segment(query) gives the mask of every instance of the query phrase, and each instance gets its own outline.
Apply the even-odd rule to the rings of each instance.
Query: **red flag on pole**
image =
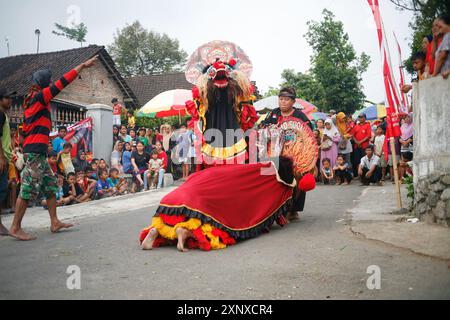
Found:
[[[388,50],[387,40],[385,36],[384,28],[380,13],[378,0],[367,0],[374,16],[375,22],[377,27],[377,31],[382,59],[384,81],[386,93],[387,115],[387,124],[385,150],[385,158],[388,154],[387,149],[387,142],[392,137],[398,138],[401,135],[399,118],[398,113],[400,104],[398,91],[397,90],[397,86],[393,80],[393,76],[391,71],[389,49]]]

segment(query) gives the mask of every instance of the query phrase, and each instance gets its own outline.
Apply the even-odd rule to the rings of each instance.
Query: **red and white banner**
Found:
[[[380,50],[382,58],[383,72],[384,81],[386,93],[387,117],[387,127],[386,138],[389,139],[392,137],[399,137],[401,134],[400,128],[399,113],[401,104],[399,98],[400,96],[398,88],[394,80],[390,60],[389,50],[387,42],[387,38],[385,35],[384,28],[380,13],[378,0],[368,0],[369,5],[373,13],[375,20],[379,42]]]
[[[399,86],[401,94],[402,102],[400,108],[400,113],[407,114],[409,109],[409,102],[408,97],[405,93],[401,91],[402,88],[405,84],[405,79],[403,67],[402,50],[395,33],[394,31],[394,37],[397,45],[399,57],[399,67],[400,81]]]

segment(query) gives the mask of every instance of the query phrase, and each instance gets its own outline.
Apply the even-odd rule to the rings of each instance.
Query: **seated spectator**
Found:
[[[70,172],[67,176],[66,181],[64,181],[63,188],[63,197],[72,200],[65,205],[70,205],[76,203],[77,203],[77,198],[85,193],[81,190],[81,189],[76,182],[76,177],[75,173]]]
[[[156,189],[158,180],[159,171],[163,164],[163,160],[159,159],[158,156],[158,151],[154,150],[151,155],[151,159],[149,160],[149,164],[148,169],[145,173],[144,178],[144,187],[147,191],[148,189],[148,181],[150,181],[150,189]]]
[[[150,159],[150,155],[144,151],[145,147],[143,143],[139,141],[137,144],[137,150],[132,153],[131,161],[133,168],[133,176],[134,178],[132,190],[133,194],[134,193],[141,190],[140,189],[144,187],[144,174],[148,167],[148,163]]]
[[[323,183],[326,184],[331,184],[334,178],[333,169],[332,171],[331,163],[330,159],[326,158],[322,160],[321,178]]]
[[[74,167],[76,172],[78,171],[82,171],[85,172],[89,164],[86,158],[86,153],[84,150],[80,150],[77,155],[77,157],[73,162]]]
[[[361,160],[358,171],[359,176],[363,185],[370,185],[370,183],[377,183],[378,185],[382,185],[381,178],[381,173],[380,158],[374,154],[373,146],[369,146],[365,148],[366,155]]]
[[[92,179],[88,178],[87,172],[79,171],[76,174],[76,178],[78,186],[79,186],[88,197],[91,201],[94,197],[97,180]],[[87,166],[87,170],[91,169]]]
[[[146,136],[146,129],[144,128],[140,128],[138,134],[137,140],[142,142],[144,144],[145,148],[147,148],[149,144],[149,142]]]
[[[98,179],[98,166],[97,162],[93,161],[92,161],[90,166],[86,170],[88,178],[97,181]]]
[[[58,155],[58,166],[61,174],[68,176],[69,173],[75,173],[75,169],[72,160],[71,156],[72,146],[70,143],[65,143],[63,147],[63,149]]]
[[[350,184],[352,180],[351,168],[349,163],[345,162],[344,157],[345,156],[339,155],[337,156],[335,168],[334,166],[333,170],[334,172],[334,176],[336,179],[337,185],[342,185],[340,184],[346,185]]]
[[[122,125],[120,130],[120,134],[118,136],[119,140],[120,140],[125,143],[130,142],[132,141],[131,136],[127,134],[127,127],[123,125]]]
[[[399,166],[401,151],[399,140],[399,138],[395,138],[397,139],[394,139],[394,146],[396,157],[396,162],[394,165],[394,157],[393,157],[390,145],[389,143],[388,147],[388,164],[391,181],[393,183],[395,183],[394,168],[394,166]]]
[[[123,174],[122,157],[123,144],[121,141],[117,141],[114,147],[114,149],[112,153],[111,154],[111,168],[114,168],[118,170],[119,172],[119,174]]]
[[[131,138],[131,142],[137,143],[138,142],[138,138],[136,134],[136,131],[134,129],[130,129],[129,134]]]
[[[400,147],[401,154],[408,152],[412,153],[414,150],[413,141],[414,141],[413,137],[414,133],[413,116],[413,113],[409,113],[404,119],[403,123],[401,127],[401,135],[399,141],[401,148]]]
[[[104,159],[100,159],[98,163],[98,171],[100,171],[107,170],[105,171],[109,172],[109,167],[105,160]]]
[[[56,203],[57,207],[71,204],[73,200],[73,197],[69,195],[68,197],[64,197],[64,188],[63,190],[64,183],[64,179],[63,175],[59,174],[58,173],[57,179],[57,183],[58,189],[55,194],[56,196]],[[42,206],[46,208],[47,208],[47,202],[48,201],[44,200],[42,202]]]
[[[128,190],[128,186],[127,183],[124,179],[119,177],[119,172],[116,168],[112,168],[110,171],[109,177],[107,180],[108,183],[113,189],[112,195],[116,196],[117,195],[123,195],[128,193],[127,188]]]
[[[413,176],[413,153],[409,152],[404,152],[402,154],[399,166],[399,175],[400,183],[404,183],[404,178],[408,176]]]
[[[125,149],[122,155],[122,160],[123,170],[125,174],[132,174],[133,172],[133,167],[131,162],[132,152],[132,148],[130,143],[128,142],[126,143],[125,144]]]
[[[104,170],[100,170],[99,173],[99,179],[96,186],[97,199],[101,199],[105,198],[110,197],[113,195],[113,187],[111,187],[107,180],[109,176],[108,171]]]

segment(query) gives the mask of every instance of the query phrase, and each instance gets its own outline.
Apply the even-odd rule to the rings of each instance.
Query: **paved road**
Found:
[[[308,196],[307,211],[302,221],[225,250],[206,253],[198,251],[181,254],[174,248],[164,248],[149,252],[140,251],[137,244],[138,231],[149,223],[154,207],[131,212],[119,212],[106,216],[83,219],[74,230],[57,235],[51,235],[45,230],[38,231],[38,241],[27,243],[20,243],[8,238],[0,239],[0,299],[227,299],[450,299],[450,270],[447,262],[426,257],[379,243],[359,238],[351,233],[345,220],[349,218],[345,211],[352,207],[361,190],[357,185],[345,188],[321,186]],[[66,286],[66,270],[69,265],[78,265],[81,270],[81,290],[68,290]],[[367,267],[375,264],[381,268],[381,290],[369,290],[366,285]]]

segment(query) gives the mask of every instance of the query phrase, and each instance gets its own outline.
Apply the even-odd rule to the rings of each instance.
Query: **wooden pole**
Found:
[[[395,147],[395,142],[394,137],[390,137],[390,144],[392,159],[392,166],[393,164],[394,173],[397,195],[397,203],[398,209],[402,209],[402,204],[401,193],[399,177],[397,161],[397,157]]]

